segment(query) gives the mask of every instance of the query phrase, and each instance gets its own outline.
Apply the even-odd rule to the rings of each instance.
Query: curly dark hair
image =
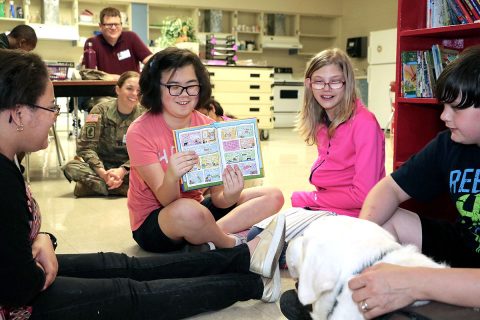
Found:
[[[480,45],[476,45],[466,49],[460,54],[458,58],[446,66],[438,78],[435,89],[435,95],[441,103],[447,103],[452,104],[460,96],[461,98],[459,103],[451,106],[454,108],[463,109],[473,106],[476,108],[480,108]]]
[[[208,71],[196,54],[189,50],[171,47],[163,50],[153,55],[144,67],[141,74],[139,83],[141,92],[141,104],[152,113],[161,113],[163,109],[161,98],[160,84],[162,73],[166,71],[174,70],[190,65],[194,66],[193,67],[200,86],[200,92],[197,106],[204,105],[210,97],[212,90]]]
[[[35,104],[40,96],[45,92],[49,78],[48,71],[44,62],[41,57],[36,54],[19,50],[14,50],[0,49],[0,110],[14,109],[17,104]]]

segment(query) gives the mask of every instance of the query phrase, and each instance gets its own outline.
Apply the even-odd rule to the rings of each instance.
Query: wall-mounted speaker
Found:
[[[363,58],[367,57],[367,37],[357,37],[353,38],[349,38],[347,39],[346,50],[347,54],[351,57],[358,58]]]

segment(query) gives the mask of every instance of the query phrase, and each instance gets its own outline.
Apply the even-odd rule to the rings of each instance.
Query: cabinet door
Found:
[[[264,13],[264,34],[268,36],[296,36],[298,32],[296,24],[296,17],[294,14],[272,13]]]

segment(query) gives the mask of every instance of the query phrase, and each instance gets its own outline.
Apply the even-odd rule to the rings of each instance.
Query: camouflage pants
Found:
[[[73,194],[78,197],[88,196],[103,195],[107,196],[108,195],[127,196],[129,181],[129,175],[126,175],[121,186],[115,189],[109,190],[106,184],[87,163],[81,160],[71,160],[62,167],[65,176],[69,182],[73,181],[77,183]],[[114,165],[108,166],[104,162],[105,169],[118,168]]]

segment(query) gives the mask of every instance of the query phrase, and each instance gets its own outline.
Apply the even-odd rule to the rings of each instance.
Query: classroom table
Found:
[[[73,119],[74,119],[73,132],[74,137],[78,137],[78,97],[83,97],[116,96],[115,89],[116,81],[94,80],[56,80],[52,81],[54,88],[55,97],[72,97],[74,102]]]

